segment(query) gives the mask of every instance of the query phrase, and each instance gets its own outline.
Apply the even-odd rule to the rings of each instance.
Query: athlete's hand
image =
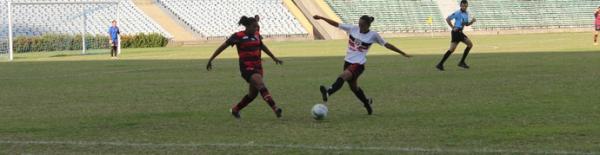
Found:
[[[281,65],[283,65],[283,61],[277,58],[274,59],[274,60],[276,64]]]
[[[212,69],[212,61],[209,61],[206,66],[207,71],[213,70]]]
[[[318,15],[314,15],[313,17],[316,21],[317,20],[324,18]]]

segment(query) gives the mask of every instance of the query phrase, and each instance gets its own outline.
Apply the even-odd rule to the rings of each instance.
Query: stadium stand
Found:
[[[537,0],[476,0],[470,1],[470,5],[469,9],[479,22],[472,27],[476,30],[511,29],[567,28],[593,27],[593,12],[599,5],[597,0],[545,0],[543,1]]]
[[[445,31],[447,30],[445,22],[438,8],[435,0],[401,0],[397,1],[379,0],[325,0],[340,18],[341,18],[343,22],[357,24],[359,17],[363,15],[370,15],[375,17],[376,19],[371,28],[380,32],[420,32],[441,31]],[[430,25],[426,22],[430,16],[432,19],[432,25]]]
[[[7,1],[3,0],[0,0],[0,45],[0,60],[3,60],[6,56],[8,53],[8,38],[7,11],[3,8],[7,8]]]
[[[207,39],[221,39],[229,36],[234,32],[243,29],[237,23],[241,16],[253,16],[257,14],[261,17],[261,34],[267,36],[308,36],[307,32],[283,4],[282,0],[157,0],[162,6],[170,11],[194,31]]]
[[[0,35],[0,39],[5,37],[7,36],[5,36],[8,30],[8,21],[7,17],[8,13],[6,10],[8,6],[8,1],[5,0],[1,0],[0,3]]]
[[[61,34],[81,34],[81,30],[83,14],[81,5],[69,4],[54,4],[52,5],[22,5],[13,7],[13,29],[15,36],[36,36],[48,33]],[[86,4],[87,23],[86,27],[88,34],[97,34],[106,35],[111,21],[119,16],[119,26],[123,34],[152,33],[159,33],[168,38],[172,37],[171,35],[137,8],[131,0],[124,0],[119,3],[118,9],[114,8],[109,8],[116,5],[98,4]],[[55,0],[54,2],[90,2],[83,0]],[[15,0],[12,2],[40,2],[35,0]],[[0,35],[5,35],[8,30],[2,29]],[[4,11],[7,10],[6,5],[2,5],[0,10]],[[103,2],[103,0],[95,0],[95,2]],[[3,26],[8,22],[2,22]],[[3,21],[7,17],[2,17]],[[116,13],[117,9],[120,12]],[[6,14],[1,15],[6,16]]]

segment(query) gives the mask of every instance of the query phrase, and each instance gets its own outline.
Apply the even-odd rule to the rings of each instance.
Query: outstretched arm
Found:
[[[262,42],[260,47],[262,51],[263,51],[274,60],[276,64],[281,64],[279,65],[283,64],[283,61],[275,57],[265,44],[262,44]]]
[[[315,15],[312,17],[316,20],[320,20],[321,19],[325,21],[329,24],[335,27],[339,27],[339,23],[333,20],[317,15]]]
[[[209,60],[207,65],[206,68],[209,72],[212,68],[212,61],[221,53],[231,44],[227,42],[227,41],[225,42],[224,42],[221,46],[217,48]]]
[[[407,54],[393,45],[388,43],[387,43],[383,46],[386,47],[388,49],[398,53],[406,57],[412,57],[412,56]]]

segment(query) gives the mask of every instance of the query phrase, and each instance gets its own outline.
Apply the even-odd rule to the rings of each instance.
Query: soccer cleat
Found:
[[[328,95],[328,91],[326,87],[322,85],[320,87],[320,91],[322,95],[322,98],[324,102],[327,102],[329,94]]]
[[[442,64],[438,64],[437,66],[436,64],[436,68],[441,71],[444,71],[444,68]]]
[[[373,112],[371,104],[372,106],[373,102],[373,99],[371,98],[370,97],[368,103],[363,103],[365,108],[366,108],[368,115],[372,115]]]
[[[241,118],[240,113],[239,111],[235,111],[234,109],[230,109],[231,114],[237,119],[240,119]]]
[[[468,69],[470,68],[466,63],[462,62],[458,64],[458,66],[463,68]]]
[[[275,112],[277,118],[281,118],[282,116],[282,109],[281,108],[277,108],[274,112]]]

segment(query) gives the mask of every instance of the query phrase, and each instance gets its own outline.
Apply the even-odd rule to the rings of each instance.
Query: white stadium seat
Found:
[[[267,36],[290,35],[307,35],[307,32],[283,4],[282,0],[157,0],[161,5],[181,19],[186,24],[192,29],[204,37],[227,37],[237,31],[244,29],[236,24],[242,15],[252,17],[258,14],[261,18],[260,24],[261,26],[261,34]]]
[[[172,36],[155,22],[135,6],[132,0],[119,0],[118,8],[111,8],[117,5],[97,4],[88,4],[84,5],[68,4],[38,5],[23,5],[13,6],[13,30],[17,36],[21,35],[36,36],[50,33],[57,34],[81,34],[82,28],[82,21],[83,17],[82,6],[85,6],[87,18],[86,23],[86,30],[88,34],[97,35],[106,35],[112,20],[119,19],[118,24],[123,34],[130,35],[141,33],[159,33],[168,38],[172,38]],[[115,0],[54,0],[53,2],[100,2],[113,1]],[[13,0],[13,2],[41,2],[38,0]],[[2,11],[7,10],[7,5],[0,5]],[[0,36],[3,36],[8,32],[4,31],[0,31]],[[6,19],[6,13],[2,13],[2,19]],[[2,23],[5,24],[4,20]]]

